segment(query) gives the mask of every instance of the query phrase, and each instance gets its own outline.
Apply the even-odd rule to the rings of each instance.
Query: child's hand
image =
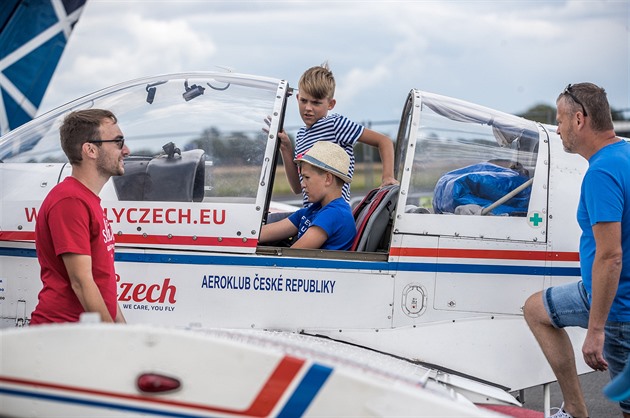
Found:
[[[380,187],[382,187],[390,185],[397,185],[400,183],[393,177],[389,177],[383,177],[382,180]]]
[[[265,126],[261,129],[267,134],[269,134],[269,130],[271,123],[271,116],[268,115],[264,120],[266,127]]]
[[[286,150],[291,152],[292,154],[293,150],[293,147],[291,141],[285,131],[284,130],[278,133],[278,137],[280,140],[280,144],[281,150]]]
[[[293,151],[292,144],[288,136],[284,130],[283,130],[278,133],[278,138],[280,139],[280,143],[281,149],[287,150],[291,152]],[[269,128],[271,124],[271,116],[268,116],[264,119],[266,126],[261,129],[267,134],[269,134]]]

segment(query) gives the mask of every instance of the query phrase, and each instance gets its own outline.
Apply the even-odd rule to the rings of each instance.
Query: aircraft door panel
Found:
[[[391,249],[391,256],[397,255],[398,268],[394,301],[394,327],[412,325],[456,318],[475,316],[479,313],[522,315],[521,309],[526,298],[542,288],[548,278],[546,244],[529,244],[474,240],[459,238],[403,235],[400,243]]]
[[[447,237],[440,237],[438,252],[438,272],[436,276],[434,309],[439,310],[457,312],[480,312],[487,313],[521,315],[525,300],[532,294],[542,289],[547,275],[547,256],[545,243],[527,244],[482,240],[455,239]]]

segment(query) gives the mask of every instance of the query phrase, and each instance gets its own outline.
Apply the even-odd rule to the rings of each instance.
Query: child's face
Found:
[[[335,99],[317,99],[303,92],[297,94],[297,98],[298,102],[300,115],[305,125],[309,128],[317,121],[327,115],[328,111],[333,109],[336,103]]]
[[[309,203],[313,203],[318,202],[324,199],[326,192],[325,184],[326,180],[326,173],[315,169],[309,163],[302,163],[300,166],[300,170],[302,177],[301,185],[308,198]]]

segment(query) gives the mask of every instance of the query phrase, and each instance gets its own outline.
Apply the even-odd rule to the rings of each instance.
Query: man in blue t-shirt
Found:
[[[590,82],[567,86],[557,100],[557,129],[566,152],[579,154],[588,161],[589,167],[583,179],[577,217],[582,232],[579,249],[582,280],[575,283],[552,287],[531,296],[525,303],[524,314],[529,326],[551,366],[562,390],[564,403],[552,417],[588,417],[588,412],[577,375],[571,342],[563,328],[569,326],[579,326],[588,330],[581,352],[586,364],[598,371],[609,370],[611,378],[622,372],[630,350],[630,144],[615,135],[609,104],[604,90]],[[620,402],[624,417],[630,417],[630,399]]]
[[[340,146],[331,142],[322,141],[317,143],[303,155],[295,159],[300,168],[302,178],[301,184],[308,196],[311,205],[305,208],[300,209],[283,220],[262,226],[260,237],[260,243],[282,240],[297,235],[297,239],[291,248],[305,248],[337,250],[348,250],[352,245],[356,232],[355,222],[349,205],[342,197],[343,184],[352,182],[348,174],[350,158]]]

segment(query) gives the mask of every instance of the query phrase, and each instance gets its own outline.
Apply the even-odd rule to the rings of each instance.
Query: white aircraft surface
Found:
[[[258,243],[261,225],[277,219],[270,209],[278,155],[278,135],[291,89],[284,80],[239,74],[210,72],[163,75],[135,80],[98,91],[41,116],[0,138],[0,316],[2,357],[0,365],[0,403],[9,416],[84,416],[88,412],[102,416],[127,416],[132,413],[170,416],[282,416],[308,370],[316,366],[336,370],[298,415],[385,415],[448,416],[488,416],[494,412],[478,405],[521,405],[511,393],[556,380],[522,317],[522,306],[529,295],[546,287],[579,279],[577,201],[586,161],[564,152],[555,128],[462,101],[413,89],[405,102],[396,143],[396,175],[401,184],[371,194],[354,210],[359,232],[352,251],[301,250]],[[28,327],[41,285],[33,233],[40,204],[51,188],[71,172],[59,143],[58,127],[68,111],[95,107],[115,112],[132,153],[125,163],[125,176],[110,179],[101,192],[102,203],[116,236],[116,267],[120,303],[129,325],[78,324]],[[288,355],[302,363],[274,404],[259,415],[246,408]],[[146,394],[136,381],[147,372],[171,377],[185,384],[164,394]],[[580,348],[584,332],[570,329],[575,348]],[[591,371],[580,359],[579,373]],[[272,116],[268,133],[264,129],[266,116]],[[388,374],[380,361],[397,369]]]
[[[407,362],[313,337],[256,331],[180,330],[136,325],[122,326],[79,324],[64,324],[6,331],[0,334],[0,341],[14,360],[3,366],[0,395],[5,416],[85,417],[92,416],[250,417],[347,416],[402,416],[412,414],[419,417],[504,417],[486,408],[478,408],[466,399],[429,377],[430,372],[418,376],[420,370]],[[35,376],[32,366],[35,362],[39,365]]]

